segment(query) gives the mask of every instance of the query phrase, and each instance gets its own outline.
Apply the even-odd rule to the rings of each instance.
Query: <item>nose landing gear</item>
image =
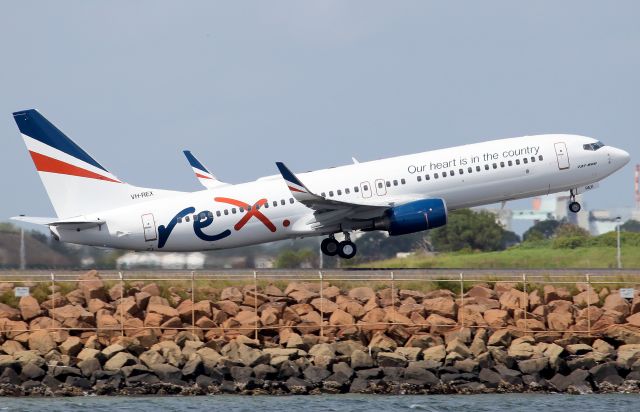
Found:
[[[573,189],[570,192],[570,202],[568,206],[569,210],[574,213],[578,213],[581,209],[581,206],[579,202],[575,201],[576,196]]]
[[[351,241],[349,233],[345,233],[345,240],[340,242],[335,239],[334,235],[330,235],[328,238],[324,239],[321,243],[321,249],[322,253],[328,256],[333,256],[338,255],[344,259],[350,259],[354,257],[357,252],[357,248],[355,244]]]

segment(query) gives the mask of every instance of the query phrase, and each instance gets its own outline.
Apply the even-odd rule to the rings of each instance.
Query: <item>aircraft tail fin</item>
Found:
[[[212,188],[227,185],[227,183],[222,182],[205,167],[189,150],[184,150],[183,152],[189,163],[196,177],[202,185],[206,188]]]
[[[125,183],[109,171],[44,117],[34,108],[13,113],[14,118],[57,215],[65,218],[129,205],[136,201],[145,200],[178,193],[174,192],[136,187]]]

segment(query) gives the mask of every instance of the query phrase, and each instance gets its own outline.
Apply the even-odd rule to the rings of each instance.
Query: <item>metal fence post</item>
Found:
[[[259,340],[258,321],[259,321],[258,314],[258,300],[257,293],[258,295],[257,276],[257,271],[253,270],[254,286],[254,308],[256,320],[255,321],[255,326],[254,337],[257,342]]]
[[[460,286],[460,304],[459,315],[460,329],[462,330],[464,327],[464,277],[463,272],[459,272]]]
[[[591,305],[590,298],[591,289],[590,280],[590,276],[588,272],[587,274],[585,274],[587,285],[587,330],[588,336],[591,336],[591,328],[590,309],[590,303]]]
[[[52,320],[53,320],[49,326],[50,329],[53,325],[53,321],[55,321],[55,276],[54,272],[50,272],[51,280],[51,301],[52,299],[51,306],[51,316]]]
[[[121,332],[121,336],[124,336],[124,312],[123,308],[124,292],[124,283],[123,274],[120,270],[120,272],[118,272],[119,276],[121,289],[120,304],[120,314]]]
[[[394,272],[392,271],[390,272],[391,286],[391,305],[393,310],[395,310],[395,291]],[[395,321],[395,317],[394,315],[394,319]]]
[[[196,335],[195,334],[195,275],[194,271],[191,271],[191,297],[192,305],[191,310],[192,330],[192,334]]]
[[[318,271],[320,284],[320,312],[321,316],[320,329],[320,337],[324,337],[324,306],[323,301],[324,303],[323,292],[323,275],[322,271]]]
[[[524,308],[524,317],[525,323],[524,321],[525,328],[524,333],[527,334],[529,330],[528,325],[527,319],[528,305],[527,281],[526,275],[525,273],[522,274],[523,284],[523,288],[524,300],[523,304]]]

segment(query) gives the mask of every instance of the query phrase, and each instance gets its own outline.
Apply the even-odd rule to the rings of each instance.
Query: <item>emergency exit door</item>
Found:
[[[555,143],[555,149],[557,157],[558,166],[560,170],[569,169],[570,165],[566,145],[564,142]]]
[[[145,241],[153,241],[157,239],[157,235],[155,221],[153,214],[143,214],[142,217],[142,221]]]

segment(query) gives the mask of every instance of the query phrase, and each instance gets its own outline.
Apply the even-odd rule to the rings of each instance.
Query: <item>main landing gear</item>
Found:
[[[333,234],[328,237],[321,242],[321,252],[328,256],[333,256],[338,255],[342,258],[347,259],[351,259],[356,255],[357,251],[356,245],[352,242],[348,233],[345,233],[345,240],[340,242],[336,240]]]
[[[581,209],[581,207],[580,203],[575,200],[576,195],[575,194],[573,188],[570,192],[570,202],[568,207],[570,211],[574,213],[578,213]]]

